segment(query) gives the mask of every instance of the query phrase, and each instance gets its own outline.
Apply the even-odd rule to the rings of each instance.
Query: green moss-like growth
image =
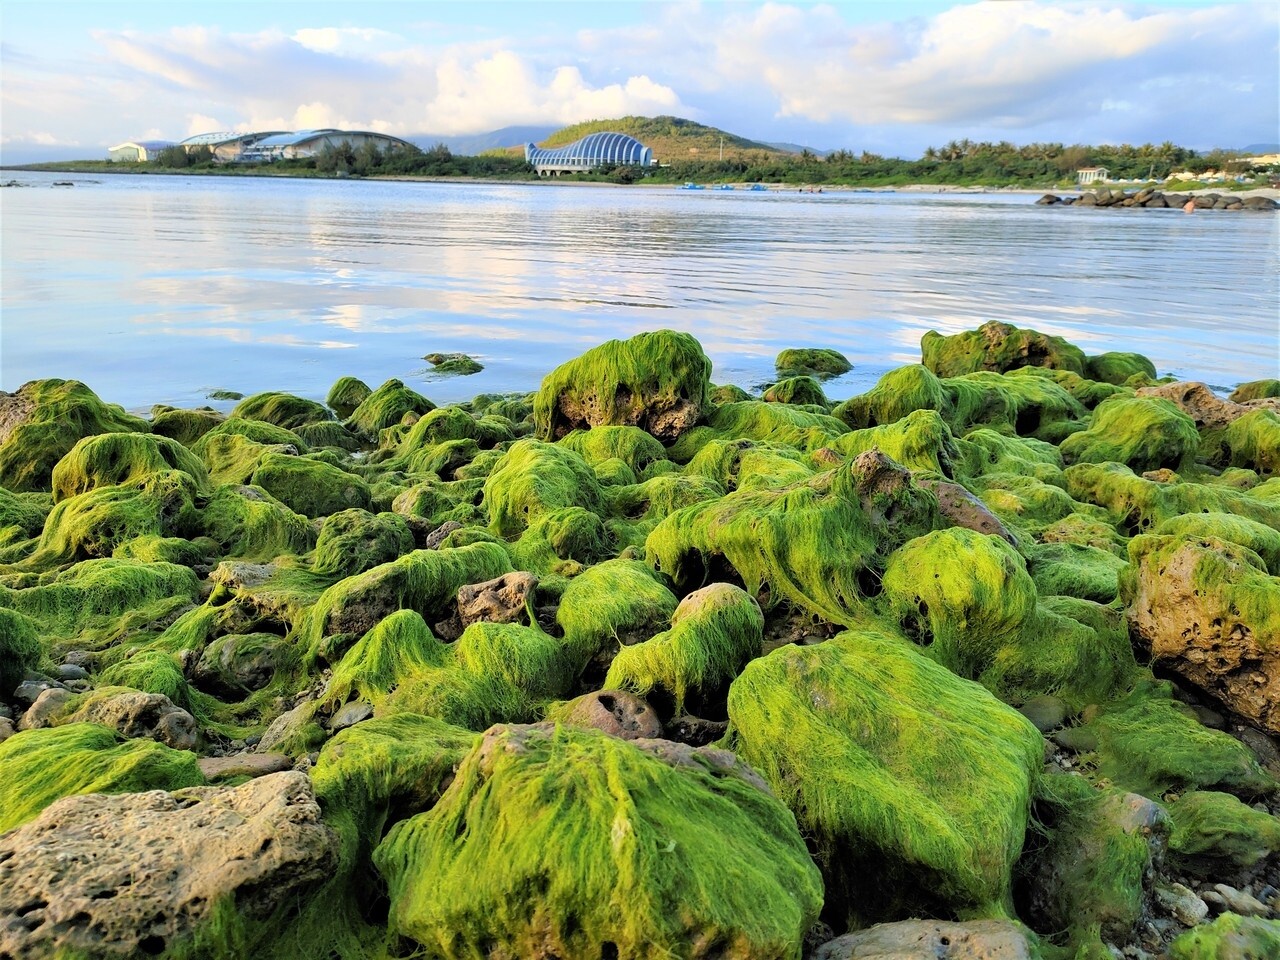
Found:
[[[14,611],[0,607],[0,697],[7,697],[23,679],[26,672],[37,667],[43,652],[38,633],[37,624],[27,617]],[[5,598],[0,595],[0,603]]]
[[[1169,947],[1171,960],[1261,960],[1280,955],[1280,920],[1268,920],[1255,917],[1244,917],[1230,913],[1224,913],[1210,923],[1200,925],[1178,937]]]
[[[341,419],[346,419],[373,392],[369,386],[357,378],[350,376],[343,376],[334,382],[326,396],[325,402]]]
[[[620,956],[644,960],[672,957],[751,956],[799,959],[803,936],[821,905],[821,884],[789,812],[720,754],[677,751],[670,761],[593,730],[518,727],[494,730],[460,765],[456,779],[432,810],[396,825],[375,852],[375,862],[390,886],[392,927],[443,958],[562,956],[579,957]]]
[[[162,694],[175,704],[189,710],[192,704],[190,689],[181,667],[173,656],[158,650],[145,650],[128,659],[119,662],[101,673],[99,680],[102,685],[128,687],[148,693]]]
[[[686,333],[663,330],[640,334],[626,341],[612,340],[559,367],[544,379],[533,406],[536,435],[545,440],[557,439],[575,429],[606,425],[635,425],[668,443],[696,424],[708,412],[711,363],[696,340]]]
[[[876,449],[913,471],[952,477],[954,473],[958,450],[953,436],[940,414],[932,410],[916,410],[895,423],[854,431],[835,438],[830,447],[845,455],[854,456],[867,450]]]
[[[1173,517],[1161,523],[1153,530],[1154,534],[1189,539],[1212,537],[1245,547],[1257,554],[1265,564],[1268,572],[1275,576],[1280,576],[1280,531],[1251,519],[1227,513],[1205,512]]]
[[[1186,466],[1194,456],[1199,445],[1199,438],[1194,421],[1171,402],[1162,398],[1116,396],[1098,406],[1089,429],[1072,435],[1061,444],[1061,451],[1067,462],[1080,463],[1116,462],[1125,464],[1137,472],[1165,468],[1177,470]]]
[[[565,640],[584,661],[614,645],[627,646],[653,637],[665,629],[677,607],[678,601],[665,584],[664,579],[645,564],[635,560],[612,559],[591,567],[570,581],[563,594],[557,612],[557,620],[564,632]]]
[[[603,509],[602,495],[594,472],[582,457],[568,449],[527,438],[512,444],[489,475],[484,485],[484,504],[488,510],[490,530],[503,537],[519,535],[537,516],[576,505],[597,514]]]
[[[945,417],[955,433],[961,434],[976,426],[988,426],[1003,433],[1030,436],[1056,443],[1082,426],[1081,421],[1088,415],[1084,405],[1061,386],[1034,368],[1014,370],[1005,375],[988,372],[978,372],[942,381],[948,400]]]
[[[907,644],[866,631],[842,634],[816,647],[785,647],[750,663],[730,688],[728,707],[735,750],[765,777],[811,837],[828,882],[828,905],[864,924],[913,914],[916,909],[998,914],[1009,908],[1010,871],[1023,843],[1034,779],[1042,765],[1042,737],[1025,718],[984,691],[918,654]]]
[[[321,517],[350,508],[369,509],[372,504],[370,487],[363,479],[322,461],[268,451],[261,459],[251,478],[252,485],[261,487],[292,510],[307,517]]]
[[[925,332],[921,342],[922,363],[940,377],[953,377],[980,371],[1002,372],[1026,366],[1039,366],[1067,370],[1083,376],[1086,372],[1086,358],[1081,350],[1060,337],[1047,335],[1028,329],[1020,329],[1000,321],[989,321],[976,330],[945,337],[934,331]]]
[[[577,453],[594,467],[610,459],[620,459],[638,475],[643,473],[653,462],[663,460],[667,457],[666,449],[651,435],[637,427],[627,426],[603,426],[584,431],[575,431],[567,435],[558,444]]]
[[[217,412],[208,408],[192,409],[178,409],[160,405],[152,408],[151,430],[155,435],[167,437],[189,447],[207,432],[223,422],[223,416]]]
[[[891,555],[883,576],[883,605],[911,636],[927,646],[927,655],[965,678],[979,681],[1004,699],[1017,703],[1042,694],[1056,694],[1078,708],[1095,699],[1122,693],[1133,683],[1136,666],[1127,636],[1121,629],[1100,629],[1039,604],[1036,586],[1018,553],[1002,539],[963,528],[949,528],[913,540]]]
[[[219,545],[225,556],[252,559],[268,559],[287,554],[303,554],[310,550],[315,541],[315,532],[306,518],[289,509],[260,487],[229,484],[218,487],[201,512],[204,533]]]
[[[692,429],[670,448],[669,455],[675,462],[689,462],[706,446],[714,442],[739,443],[748,441],[788,447],[807,453],[830,445],[836,436],[849,432],[846,423],[834,417],[783,404],[769,404],[759,400],[720,405],[713,410],[706,425]]]
[[[0,486],[0,547],[14,543],[39,537],[52,504],[52,499],[48,494],[40,493],[15,494]]]
[[[406,386],[401,380],[392,379],[385,382],[362,401],[346,420],[346,425],[355,432],[369,439],[376,439],[379,431],[398,423],[409,413],[420,417],[437,408],[434,403]]]
[[[1261,380],[1245,382],[1238,385],[1228,398],[1231,402],[1244,403],[1253,400],[1274,397],[1280,397],[1280,379],[1270,378]]]
[[[21,732],[0,743],[0,834],[35,818],[45,807],[62,797],[90,793],[129,793],[150,790],[170,790],[205,784],[194,753],[174,750],[150,739],[124,740],[108,728],[94,724],[69,724],[58,727]]]
[[[230,413],[231,418],[261,421],[289,430],[304,425],[333,419],[333,413],[321,403],[282,392],[265,392],[250,396],[239,403]]]
[[[1067,543],[1030,544],[1026,549],[1028,568],[1037,590],[1043,596],[1068,596],[1107,604],[1116,600],[1119,590],[1118,580],[1121,572],[1127,567],[1126,561],[1109,550],[1085,544]]]
[[[1220,876],[1252,868],[1267,857],[1280,852],[1280,820],[1264,812],[1253,809],[1230,794],[1210,791],[1195,791],[1183,795],[1167,807],[1174,827],[1169,839],[1170,853],[1179,867],[1198,876]]]
[[[316,546],[313,568],[317,573],[347,576],[359,573],[408,553],[414,549],[413,536],[404,518],[392,513],[372,514],[364,510],[352,509],[338,512],[327,517],[321,526]]]
[[[936,498],[912,485],[898,466],[872,453],[805,481],[779,489],[740,489],[722,498],[678,510],[658,524],[645,542],[646,558],[685,591],[703,585],[724,562],[730,565],[749,592],[756,596],[766,584],[774,601],[785,597],[811,613],[836,623],[855,624],[865,616],[859,577],[878,574],[886,552],[937,524]]]
[[[48,379],[29,382],[18,389],[10,403],[15,414],[20,415],[16,425],[0,443],[0,486],[16,493],[50,489],[52,469],[82,438],[104,433],[125,432],[146,432],[150,429],[146,421],[128,414],[120,406],[104,403],[84,384],[75,380]]]
[[[934,373],[921,364],[912,364],[886,372],[868,393],[853,397],[835,407],[831,413],[853,428],[860,429],[894,423],[917,410],[945,411],[948,401],[942,383]]]
[[[763,402],[818,406],[825,409],[829,405],[820,385],[816,379],[810,376],[796,376],[781,380],[767,388],[763,395]]]
[[[762,651],[764,620],[756,599],[732,584],[716,583],[693,592],[682,600],[671,618],[671,629],[634,645],[624,647],[616,654],[603,686],[608,689],[624,689],[643,695],[659,689],[673,700],[675,714],[686,712],[686,701],[692,697],[704,702],[723,690],[742,668]]]
[[[1154,380],[1158,377],[1153,363],[1146,357],[1140,354],[1131,352],[1107,352],[1087,358],[1085,375],[1093,380],[1115,385],[1122,385],[1131,377],[1137,374],[1142,374]]]
[[[160,471],[178,471],[190,477],[197,492],[208,492],[208,472],[203,462],[194,454],[179,443],[165,437],[136,433],[110,433],[81,439],[54,468],[51,479],[55,502],[102,487],[131,485],[139,483],[150,474]]]
[[[1158,796],[1170,790],[1217,789],[1252,797],[1273,790],[1277,783],[1263,772],[1254,756],[1245,745],[1224,733],[1204,727],[1172,700],[1168,683],[1147,683],[1123,700],[1108,707],[1086,727],[1098,738],[1097,760],[1099,773],[1118,787],[1148,796]]]
[[[1228,425],[1223,435],[1223,441],[1229,450],[1229,461],[1232,466],[1251,469],[1264,476],[1274,476],[1280,473],[1280,417],[1272,410],[1257,410],[1239,417]]]
[[[175,537],[143,536],[122,543],[112,553],[112,558],[153,562],[161,562],[191,567],[203,563],[209,559],[216,546],[206,538],[202,538],[197,542],[183,538]]]
[[[483,364],[468,355],[460,353],[431,353],[422,358],[433,365],[433,373],[444,376],[461,376],[472,375],[480,372],[484,369]]]
[[[751,394],[746,390],[734,384],[726,384],[718,386],[713,385],[710,394],[711,401],[716,405],[737,402],[748,401],[753,399]]]
[[[584,566],[605,559],[614,553],[610,537],[602,520],[594,512],[575,506],[543,513],[535,517],[517,542],[509,549],[514,563],[539,575],[558,573],[575,574]]]
[[[834,349],[824,348],[788,348],[780,352],[774,361],[778,378],[809,377],[825,379],[846,374],[854,368],[846,357]]]
[[[327,449],[350,452],[360,449],[360,439],[338,421],[325,421],[318,423],[306,424],[295,428],[295,432],[308,448],[315,450]]]

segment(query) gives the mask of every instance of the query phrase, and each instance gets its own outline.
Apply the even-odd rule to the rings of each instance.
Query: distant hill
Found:
[[[591,121],[572,125],[554,132],[538,143],[544,147],[563,146],[594,132],[615,132],[630,135],[650,147],[659,162],[693,159],[719,159],[723,139],[723,155],[726,160],[762,154],[778,155],[791,152],[772,145],[751,140],[683,118],[664,116],[650,118],[632,116],[616,119]]]
[[[1239,152],[1247,154],[1251,156],[1266,155],[1276,153],[1280,153],[1280,144],[1274,143],[1259,143],[1250,145],[1240,148]]]
[[[443,142],[454,155],[475,156],[491,151],[500,150],[530,142],[536,142],[555,133],[558,128],[553,126],[527,126],[510,126],[480,134],[449,136],[423,134],[410,137],[410,141],[425,150],[429,149]]]
[[[799,144],[783,142],[768,142],[766,145],[786,153],[800,154],[806,150],[819,157],[824,157],[833,151],[825,150],[821,150]]]

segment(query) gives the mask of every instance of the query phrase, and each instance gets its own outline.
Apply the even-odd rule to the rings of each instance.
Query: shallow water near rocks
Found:
[[[10,391],[34,377],[82,379],[105,399],[143,410],[156,401],[193,406],[217,388],[250,394],[272,388],[319,399],[342,374],[375,384],[396,376],[440,403],[466,399],[481,392],[531,391],[553,367],[604,340],[664,327],[692,332],[715,363],[714,380],[751,387],[773,379],[772,357],[785,346],[827,346],[846,353],[856,369],[826,386],[833,400],[866,390],[886,369],[919,360],[919,337],[929,328],[952,334],[995,318],[1065,336],[1089,353],[1134,349],[1151,356],[1159,371],[1228,388],[1237,382],[1280,375],[1280,217],[1273,214],[1037,208],[1032,195],[690,192],[660,188],[17,173],[32,188],[3,191],[0,338],[0,387]],[[433,351],[472,353],[486,365],[477,376],[436,379],[422,356]]]

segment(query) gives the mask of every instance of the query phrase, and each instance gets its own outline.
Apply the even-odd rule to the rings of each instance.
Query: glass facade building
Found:
[[[580,172],[604,165],[633,165],[648,166],[654,163],[652,151],[634,138],[620,133],[603,132],[591,134],[566,146],[552,148],[540,148],[529,142],[525,148],[525,159],[537,169],[538,175],[557,175],[563,173]]]

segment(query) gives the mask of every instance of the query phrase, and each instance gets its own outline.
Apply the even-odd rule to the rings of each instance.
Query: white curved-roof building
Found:
[[[338,147],[345,142],[356,148],[372,141],[382,151],[413,146],[409,142],[393,136],[365,131],[350,131],[335,129],[317,129],[267,135],[245,147],[239,158],[246,162],[268,162],[283,159],[294,159],[314,156],[326,146]]]
[[[123,143],[109,148],[108,152],[110,160],[116,162],[141,162],[154,160],[162,150],[175,145],[172,141],[144,140],[140,141],[127,141]]]
[[[553,148],[540,148],[529,142],[525,148],[525,160],[533,165],[540,176],[580,172],[607,165],[631,165],[648,166],[655,163],[651,149],[629,135],[609,132],[591,134],[565,146]]]
[[[214,132],[198,134],[181,141],[179,145],[189,152],[195,147],[204,146],[210,149],[216,160],[223,162],[238,161],[246,148],[266,138],[286,133],[286,131],[262,131],[245,133],[225,132]]]

